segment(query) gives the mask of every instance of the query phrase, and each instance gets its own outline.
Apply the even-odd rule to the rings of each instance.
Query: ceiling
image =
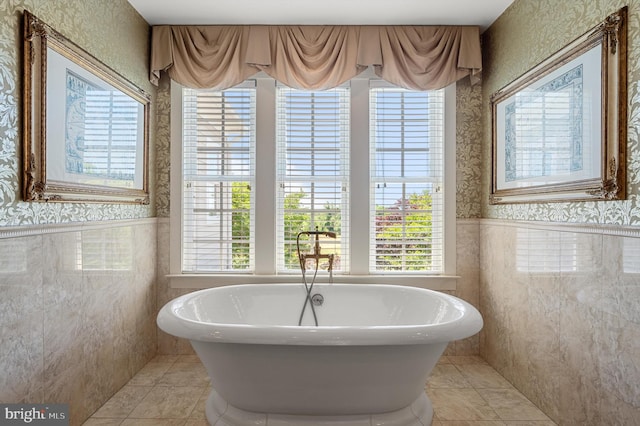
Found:
[[[127,0],[151,25],[171,24],[176,25],[239,25],[243,24],[282,25],[478,25],[484,31],[514,0]]]

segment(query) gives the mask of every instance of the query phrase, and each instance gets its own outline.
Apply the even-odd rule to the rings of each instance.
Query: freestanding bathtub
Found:
[[[311,309],[307,306],[302,327],[297,325],[307,294],[302,284],[246,284],[201,290],[176,298],[161,309],[156,322],[164,332],[190,340],[211,378],[212,391],[206,404],[206,415],[210,424],[235,426],[256,425],[280,426],[327,425],[372,426],[419,426],[431,424],[433,410],[424,388],[428,376],[449,342],[475,335],[482,327],[482,318],[475,308],[458,298],[434,291],[405,286],[349,284],[315,284],[312,292],[325,298],[322,305],[315,307],[319,326],[314,326]]]

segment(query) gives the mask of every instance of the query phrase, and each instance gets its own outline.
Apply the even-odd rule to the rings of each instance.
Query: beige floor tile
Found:
[[[441,356],[438,361],[437,364],[450,364],[451,362],[448,356]]]
[[[480,420],[476,421],[460,420],[456,420],[452,421],[441,421],[440,426],[504,426],[505,423],[501,421],[486,421]]]
[[[185,386],[161,386],[159,385],[154,387],[136,407],[128,418],[145,419],[185,419],[189,416],[201,397],[205,389],[201,387]]]
[[[190,416],[190,419],[205,419],[206,417],[205,411],[206,407],[206,402],[210,394],[210,389],[207,389],[203,394],[198,402],[194,408]]]
[[[456,365],[473,364],[487,364],[485,360],[482,358],[478,356],[448,356],[450,362]]]
[[[207,371],[201,363],[189,362],[175,362],[163,375],[156,383],[160,385],[179,386],[186,386],[207,387],[210,383]]]
[[[201,363],[200,359],[198,355],[179,355],[177,361],[178,362],[186,362],[197,363]]]
[[[461,364],[456,366],[456,367],[473,388],[479,389],[490,388],[512,388],[513,386],[490,366],[485,364]]]
[[[455,420],[501,420],[497,414],[478,393],[475,389],[451,389],[439,388],[441,389],[428,388],[427,393],[432,401],[438,419],[442,421]]]
[[[197,355],[160,356],[151,361],[120,391],[115,395],[86,422],[83,426],[209,426],[205,417],[205,404],[210,392],[209,378]],[[442,356],[438,362],[426,386],[426,391],[434,405],[434,418],[432,426],[556,426],[548,418],[504,379],[481,358],[476,356]]]
[[[127,384],[111,398],[99,409],[94,413],[92,417],[97,418],[126,418],[143,399],[149,392],[153,388],[150,386],[137,386]]]
[[[436,388],[469,388],[471,387],[469,383],[460,372],[453,364],[437,364],[434,368],[427,382],[427,387]]]
[[[184,426],[210,426],[206,419],[188,419]]]
[[[157,355],[150,361],[148,362],[152,363],[156,363],[154,362],[161,363],[171,363],[171,364],[177,361],[180,357],[179,355]]]
[[[122,418],[113,419],[103,418],[89,418],[85,423],[84,421],[83,426],[119,426],[123,422]]]
[[[509,389],[482,389],[482,396],[500,417],[503,420],[550,420],[546,415],[514,388]]]
[[[129,382],[130,385],[145,386],[154,386],[163,376],[166,372],[175,362],[150,362],[145,365]]]
[[[185,426],[185,419],[125,419],[121,425],[122,426]]]

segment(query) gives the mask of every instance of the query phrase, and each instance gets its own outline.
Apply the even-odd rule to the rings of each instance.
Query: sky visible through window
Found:
[[[440,165],[434,161],[433,154],[430,148],[430,140],[437,134],[431,123],[433,119],[431,108],[430,92],[417,92],[395,89],[388,90],[380,89],[372,91],[371,148],[373,152],[372,165],[372,177],[375,182],[375,204],[386,206],[396,201],[407,198],[408,194],[402,182],[416,182],[412,187],[412,191],[420,192],[424,191],[433,192],[434,184],[428,181],[433,176],[434,168]]]

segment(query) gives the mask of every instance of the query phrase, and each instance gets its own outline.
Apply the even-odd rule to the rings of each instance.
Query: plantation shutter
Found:
[[[253,272],[254,262],[254,200],[256,120],[255,82],[248,82],[242,86],[222,91],[183,89],[183,205],[182,264],[184,273],[209,272]]]
[[[296,249],[296,237],[299,232],[317,230],[337,233],[337,239],[321,237],[322,253],[333,253],[335,257],[333,271],[348,272],[348,211],[349,163],[349,87],[341,87],[324,91],[305,91],[279,86],[277,90],[277,103],[276,130],[278,159],[277,170],[278,197],[277,202],[277,268],[278,272],[292,272],[300,270]],[[311,244],[303,244],[302,249],[306,252],[312,250]],[[321,266],[327,268],[326,262]]]
[[[444,90],[422,92],[386,87],[376,87],[372,80],[370,92],[370,247],[369,265],[370,273],[443,273],[444,218],[443,213],[444,134]]]

